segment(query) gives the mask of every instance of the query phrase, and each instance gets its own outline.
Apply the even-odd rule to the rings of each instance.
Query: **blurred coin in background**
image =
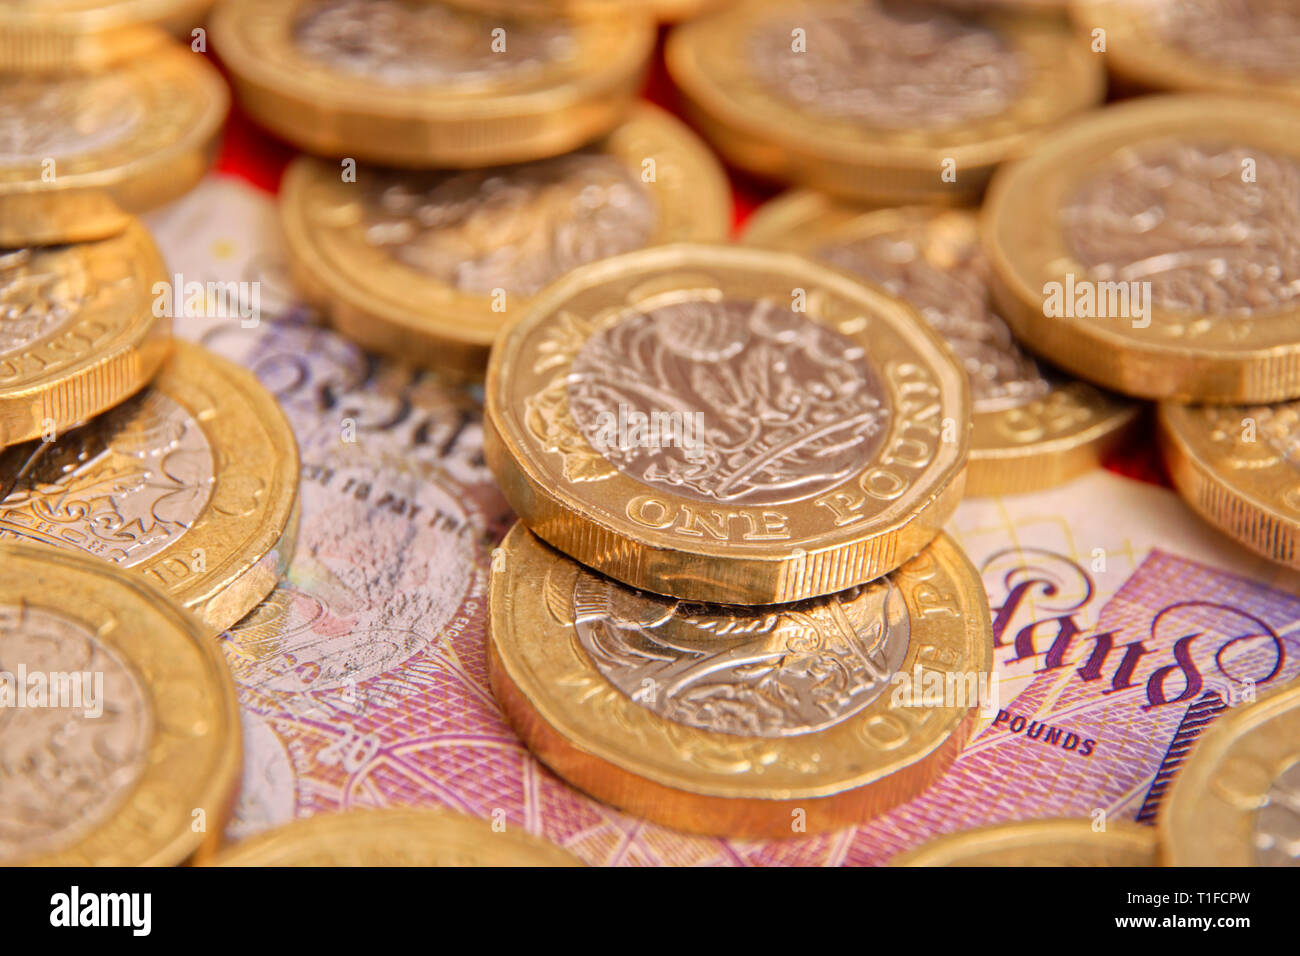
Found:
[[[730,0],[446,0],[452,5],[485,14],[541,17],[599,15],[619,11],[651,14],[661,22],[676,22],[698,16],[734,1]]]
[[[189,31],[200,23],[214,0],[10,0],[0,6],[0,72],[68,72],[93,71],[139,58],[149,58],[170,41],[169,33],[190,42]]]
[[[1249,98],[1179,95],[1141,98],[1105,108],[1048,135],[1026,160],[997,173],[982,214],[984,241],[992,266],[994,304],[1024,345],[1080,377],[1133,396],[1222,403],[1265,403],[1300,397],[1300,108]]]
[[[229,0],[216,10],[211,27],[216,50],[231,74],[242,105],[262,126],[311,153],[407,167],[474,167],[539,159],[571,151],[607,133],[627,116],[655,43],[653,23],[645,14],[615,12],[598,17],[534,20],[482,15],[443,3],[406,0]]]
[[[122,404],[50,442],[38,440],[0,450],[0,539],[14,537],[81,551],[134,570],[205,621],[215,633],[237,622],[276,586],[291,556],[297,524],[298,453],[290,427],[276,402],[249,373],[196,346],[179,341],[151,385]]]
[[[727,160],[751,172],[851,198],[885,204],[976,200],[996,164],[1023,151],[1043,129],[1102,100],[1106,85],[1101,60],[1064,22],[1050,18],[960,13],[927,4],[817,0],[795,4],[750,0],[674,29],[667,42],[666,63],[690,113]]]
[[[1165,864],[1179,866],[1294,866],[1300,864],[1300,683],[1293,684],[1233,709],[1217,719],[1196,744],[1177,777],[1159,822]],[[1263,653],[1281,651],[1263,644]]]
[[[411,810],[357,810],[340,814],[321,814],[289,823],[230,846],[211,862],[215,866],[297,867],[301,866],[408,867],[581,867],[581,861],[537,836],[496,827],[490,822],[451,811]]]
[[[0,448],[34,438],[50,442],[69,428],[107,410],[143,388],[170,352],[170,318],[155,311],[155,284],[167,281],[166,268],[150,236],[140,223],[131,220],[125,231],[116,237],[72,245],[0,249]]]
[[[616,807],[677,829],[736,838],[777,839],[851,826],[906,801],[939,775],[966,742],[978,700],[937,700],[908,707],[898,693],[899,677],[941,659],[946,672],[987,677],[993,662],[988,604],[978,574],[958,547],[944,535],[893,574],[849,591],[791,605],[744,607],[685,602],[624,587],[555,552],[519,523],[508,535],[493,559],[489,661],[492,687],[508,719],[534,754],[572,785]]]
[[[1161,403],[1158,416],[1158,433],[1167,468],[1176,488],[1197,513],[1240,542],[1275,561],[1300,569],[1300,400],[1271,406],[1188,406],[1169,402]]]
[[[481,374],[490,344],[504,323],[523,312],[539,290],[579,264],[669,241],[724,239],[731,223],[730,192],[722,169],[702,142],[681,122],[655,107],[643,105],[596,147],[534,163],[472,171],[417,172],[361,167],[354,182],[345,182],[336,163],[302,157],[291,166],[281,191],[281,210],[296,283],[341,332],[370,349],[415,364],[473,375]]]
[[[894,570],[931,541],[962,497],[970,421],[968,380],[948,349],[906,303],[794,254],[734,246],[678,244],[631,253],[581,267],[547,288],[492,348],[486,391],[485,455],[508,500],[527,526],[558,549],[628,585],[687,599],[755,605],[797,600],[842,590]]]
[[[1288,0],[1075,0],[1070,12],[1080,33],[1104,31],[1106,64],[1121,80],[1140,88],[1277,96],[1300,102],[1300,5]]]
[[[1072,381],[1023,352],[988,301],[987,262],[980,250],[976,214],[967,211],[912,207],[871,211],[812,192],[797,191],[775,199],[759,209],[746,225],[745,243],[798,252],[860,276],[910,303],[953,349],[970,378],[973,420],[966,484],[967,496],[1018,493],[1054,486],[1098,465],[1105,454],[1116,445],[1136,418],[1139,406],[1080,381]]]
[[[86,75],[0,75],[0,246],[63,243],[105,238],[126,229],[130,213],[149,209],[175,199],[195,186],[210,167],[229,106],[229,95],[223,79],[202,55],[170,43],[109,70]]]
[[[77,553],[0,541],[0,671],[5,671],[5,706],[0,708],[0,764],[6,771],[0,794],[0,863],[75,866],[173,865],[212,849],[222,830],[240,771],[240,726],[233,682],[215,641],[202,625],[138,575]]]
[[[1142,867],[1158,865],[1158,839],[1154,828],[1120,820],[1108,820],[1102,829],[1095,828],[1092,819],[1046,819],[1003,823],[952,833],[935,839],[890,861],[890,866],[1057,867],[1094,867],[1107,866]]]

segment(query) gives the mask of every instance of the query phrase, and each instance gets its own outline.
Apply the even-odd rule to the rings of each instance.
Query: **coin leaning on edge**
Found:
[[[987,265],[980,252],[977,219],[972,211],[926,207],[869,209],[809,191],[795,190],[765,203],[748,221],[741,240],[748,244],[797,252],[882,285],[890,292],[912,303],[948,342],[971,377],[973,422],[965,492],[966,497],[1022,493],[1052,487],[1099,466],[1107,453],[1124,439],[1138,417],[1139,405],[1041,366],[1017,346],[1009,330],[988,302]]]
[[[234,624],[257,605],[279,582],[292,556],[298,522],[298,449],[290,426],[278,404],[252,374],[195,345],[180,340],[149,386],[132,398],[51,442],[37,441],[0,450],[0,538],[13,537],[81,551],[131,569],[200,617],[215,634]]]
[[[230,71],[242,106],[263,126],[308,152],[404,167],[474,167],[539,159],[573,150],[611,130],[628,112],[653,49],[654,27],[649,17],[631,12],[547,22],[486,16],[436,2],[394,8],[395,19],[356,29],[366,8],[363,0],[230,0],[213,12],[212,31],[215,48]]]
[[[4,820],[26,819],[22,829],[0,832],[0,857],[9,863],[55,866],[175,865],[189,859],[203,859],[216,845],[231,807],[241,767],[239,713],[233,681],[217,646],[199,622],[137,574],[84,555],[27,544],[0,542],[0,639],[5,647],[5,670],[103,678],[95,695],[103,712],[95,716],[73,706],[8,706],[0,748],[6,765],[24,770],[7,778],[0,800]],[[24,780],[51,760],[61,771],[29,787]],[[6,681],[6,693],[28,694],[30,688]]]
[[[1020,154],[1049,126],[1102,100],[1106,87],[1101,61],[1063,21],[995,13],[961,14],[929,5],[910,15],[897,9],[832,0],[790,4],[746,0],[673,29],[666,44],[665,61],[692,118],[726,159],[750,172],[857,200],[886,204],[977,201],[995,165]]]
[[[647,249],[580,267],[539,294],[526,314],[502,331],[492,350],[486,386],[485,457],[512,507],[530,529],[563,552],[627,585],[687,599],[748,604],[778,603],[831,593],[893,571],[932,540],[961,498],[969,439],[969,383],[947,347],[903,301],[794,254],[732,246],[678,244]]]
[[[1045,136],[1027,158],[995,175],[981,214],[981,230],[992,267],[994,302],[1023,345],[1080,377],[1131,396],[1184,402],[1261,403],[1300,397],[1300,265],[1293,252],[1300,239],[1300,208],[1289,198],[1300,185],[1300,109],[1284,103],[1221,96],[1175,95],[1139,98],[1093,112]]]
[[[171,319],[156,313],[154,286],[167,280],[164,262],[146,229],[135,220],[117,237],[73,245],[9,249],[0,253],[0,292],[6,320],[0,328],[0,447],[39,437],[51,438],[121,402],[144,387],[171,351]]]
[[[1300,104],[1300,58],[1296,54],[1296,36],[1300,34],[1300,11],[1282,4],[1243,4],[1227,0],[1193,3],[1142,4],[1123,0],[1083,0],[1070,5],[1071,18],[1080,32],[1104,31],[1106,65],[1118,78],[1143,88],[1281,97]]]
[[[706,146],[680,121],[660,109],[642,103],[607,137],[585,150],[532,163],[470,171],[409,171],[359,167],[355,182],[345,182],[337,165],[304,156],[294,161],[284,178],[279,206],[295,282],[341,332],[368,349],[411,363],[469,377],[481,376],[490,346],[502,326],[525,309],[538,289],[578,264],[640,247],[678,241],[724,240],[731,221],[731,200],[725,174]]]
[[[575,787],[623,810],[677,829],[729,837],[777,839],[838,829],[865,821],[918,794],[943,772],[964,745],[975,718],[976,698],[912,707],[897,693],[899,674],[910,676],[938,666],[949,672],[987,677],[992,667],[992,632],[986,596],[978,574],[960,549],[944,535],[891,575],[839,594],[788,605],[757,608],[684,602],[626,588],[559,554],[517,523],[494,554],[490,596],[489,674],[494,693],[507,718],[535,756]],[[830,691],[815,674],[838,675]]]
[[[87,241],[117,235],[129,226],[130,216],[174,200],[193,188],[212,165],[230,98],[224,79],[204,56],[169,42],[144,57],[87,75],[0,75],[0,120],[6,124],[9,150],[0,160],[0,247]]]

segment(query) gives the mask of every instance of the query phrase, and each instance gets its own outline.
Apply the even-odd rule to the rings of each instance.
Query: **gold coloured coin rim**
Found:
[[[1076,399],[1089,415],[1062,433],[1028,443],[1015,444],[997,439],[1002,425],[1027,413],[1044,398],[1009,409],[982,412],[973,408],[966,497],[1055,486],[1098,466],[1104,454],[1136,420],[1141,409],[1138,404],[1104,392],[1088,383],[1067,380],[1054,383],[1049,394],[1084,393]],[[795,252],[827,265],[814,254],[814,246],[888,231],[887,223],[920,224],[937,217],[965,217],[978,242],[978,216],[974,211],[915,205],[883,208],[860,206],[810,190],[794,189],[782,194],[759,207],[747,222],[739,240],[746,244]]]
[[[405,865],[391,863],[385,856],[385,848],[396,845],[405,853],[424,847],[431,858],[429,865],[461,865],[458,858],[474,854],[479,846],[492,848],[481,863],[468,865],[539,867],[571,867],[585,865],[567,851],[537,836],[512,829],[497,831],[485,820],[445,810],[397,809],[361,809],[338,813],[324,813],[286,823],[225,847],[208,865],[228,867],[268,866],[277,867],[316,865],[314,858],[341,842],[348,848],[369,855],[366,860],[354,865],[375,866]],[[456,854],[454,861],[439,862],[438,855]],[[498,847],[508,848],[501,856]]]
[[[437,352],[441,343],[475,350],[464,362],[453,363],[481,373],[491,345],[512,314],[525,312],[534,296],[511,295],[508,313],[492,312],[490,296],[464,292],[398,262],[382,283],[374,281],[373,273],[340,256],[332,255],[321,238],[324,228],[312,223],[308,194],[327,178],[333,184],[338,174],[324,161],[303,155],[290,164],[282,182],[279,208],[288,248],[304,286],[341,331],[371,348],[403,358]],[[680,182],[659,179],[646,185],[656,206],[656,227],[651,246],[683,236],[700,241],[725,239],[731,223],[730,189],[722,167],[688,126],[658,107],[638,103],[625,121],[601,141],[598,152],[622,160],[636,174],[643,156],[617,150],[615,140],[622,133],[662,139],[672,153],[692,167]],[[400,277],[401,285],[394,289],[390,281]]]
[[[655,713],[615,689],[572,642],[571,627],[554,620],[543,596],[551,568],[573,563],[516,522],[494,555],[489,597],[489,657],[493,687],[513,726],[548,765],[559,756],[570,772],[560,775],[581,778],[580,789],[622,806],[628,789],[613,778],[625,774],[683,798],[755,801],[779,806],[782,801],[831,798],[880,784],[878,811],[908,799],[941,773],[964,743],[975,718],[974,705],[928,708],[920,742],[899,751],[872,745],[859,726],[891,718],[914,730],[914,724],[899,717],[910,709],[892,706],[889,687],[861,710],[828,728],[792,737],[750,738],[678,724]],[[963,551],[942,532],[925,551],[894,573],[897,580],[921,573],[927,561],[947,577],[957,612],[941,622],[928,620],[904,586],[897,587],[910,615],[909,644],[899,673],[913,673],[922,648],[940,640],[964,657],[951,671],[988,673],[993,666],[990,613],[982,581]],[[555,647],[566,643],[582,673],[539,673],[530,667],[518,647]],[[766,765],[743,773],[692,767],[683,754],[710,747],[721,748],[734,758]],[[782,754],[793,765],[821,764],[821,781],[800,783],[800,771],[779,769]],[[831,746],[844,756],[845,769],[826,780],[822,749]],[[576,680],[605,690],[611,713],[595,711],[601,695],[573,687]],[[565,689],[577,694],[585,710],[569,712],[558,694]],[[769,762],[757,759],[757,750],[776,755]],[[653,815],[656,800],[637,810]],[[688,819],[668,824],[693,829]],[[928,577],[918,577],[918,592]]]
[[[797,106],[770,92],[770,110],[751,115],[702,64],[720,56],[717,46],[720,37],[737,44],[736,37],[749,36],[757,23],[780,12],[780,5],[767,0],[743,0],[672,29],[665,47],[665,64],[675,83],[708,121],[751,144],[788,150],[806,165],[824,161],[865,167],[896,167],[924,170],[936,179],[939,159],[953,158],[959,170],[992,166],[1023,147],[1045,125],[1037,110],[1014,130],[964,142],[944,140],[944,136],[967,136],[992,121],[1003,122],[1035,94],[1027,91],[1010,111],[934,131],[937,142],[917,146],[895,140],[912,138],[914,133],[827,118],[816,121],[824,130],[822,136],[810,137],[792,132],[791,121],[804,115]],[[1024,50],[1023,34],[1056,35],[1060,47],[1058,54],[1038,64],[1044,76],[1059,76],[1063,70],[1070,70],[1074,80],[1059,87],[1067,101],[1058,107],[1059,119],[1099,102],[1105,94],[1105,70],[1088,51],[1074,52],[1077,39],[1065,24],[1048,19],[987,12],[978,15],[979,21],[1000,33],[1007,42]],[[842,130],[844,135],[826,135],[825,130]]]
[[[84,350],[53,369],[0,388],[0,448],[42,436],[46,418],[53,422],[57,434],[129,398],[146,385],[172,350],[170,319],[153,314],[153,285],[167,281],[166,267],[148,231],[136,220],[130,220],[126,230],[118,236],[58,249],[53,255],[83,255],[110,262],[124,261],[131,266],[139,286],[126,304],[118,300],[83,309],[69,322],[16,350],[18,355],[38,349],[55,340],[81,343]],[[109,323],[114,330],[103,342],[87,348],[85,336],[72,335],[79,327]],[[120,315],[104,314],[106,306],[120,311]]]
[[[173,636],[192,642],[206,667],[208,683],[225,726],[201,729],[212,742],[209,775],[203,781],[176,775],[174,767],[156,752],[160,741],[189,729],[185,713],[189,697],[171,697],[177,713],[160,712],[164,700],[157,685],[146,680],[135,659],[110,637],[104,637],[141,680],[149,694],[154,735],[150,743],[150,754],[131,792],[113,814],[68,847],[34,857],[20,858],[13,862],[23,865],[62,866],[105,863],[149,866],[174,865],[204,853],[219,840],[224,821],[231,808],[242,762],[240,718],[234,683],[221,653],[197,620],[138,575],[90,556],[64,550],[14,542],[0,542],[0,568],[8,569],[24,561],[58,567],[89,582],[94,581],[112,598],[143,604],[151,616],[171,618]],[[196,790],[183,806],[205,809],[207,817],[206,831],[195,832],[189,810],[179,814],[176,826],[164,835],[154,835],[157,819],[153,806],[161,797],[149,792],[156,789],[170,801],[177,785]],[[123,849],[104,859],[84,858],[95,843],[118,843]],[[118,833],[128,828],[127,815],[145,822],[135,828],[144,836]],[[177,738],[172,749],[193,749],[195,740]],[[61,606],[57,613],[75,615],[80,604]],[[89,630],[98,633],[100,627],[84,621]]]
[[[1187,140],[1221,140],[1231,134],[1300,159],[1300,110],[1280,103],[1210,95],[1171,94],[1128,101],[1088,114],[1046,135],[1028,157],[995,173],[981,215],[981,229],[993,272],[995,301],[1020,340],[1069,371],[1135,396],[1221,402],[1277,401],[1287,396],[1286,381],[1253,382],[1252,363],[1276,363],[1274,379],[1300,377],[1300,306],[1250,318],[1252,335],[1245,344],[1230,330],[1244,320],[1217,316],[1195,345],[1157,341],[1160,328],[1193,323],[1204,317],[1196,313],[1151,307],[1151,329],[1132,329],[1125,320],[1099,320],[1063,317],[1044,320],[1042,286],[1047,281],[1063,281],[1067,271],[1048,270],[1051,263],[1071,260],[1059,225],[1033,229],[1085,173],[1103,168],[1118,152],[1180,134]],[[1008,236],[1034,236],[1048,241],[1033,243],[1032,261],[1017,261],[1003,239]],[[1088,270],[1080,263],[1074,274],[1087,278]],[[1162,382],[1152,385],[1149,377],[1157,372]],[[1285,143],[1286,128],[1295,135]],[[1252,388],[1262,394],[1243,394]]]
[[[1249,705],[1220,716],[1195,746],[1173,784],[1166,807],[1157,820],[1166,866],[1255,866],[1253,841],[1255,817],[1273,780],[1248,773],[1259,766],[1236,752],[1247,747],[1253,736],[1272,746],[1274,759],[1290,744],[1290,764],[1299,752],[1296,733],[1280,734],[1269,729],[1272,722],[1290,719],[1300,733],[1300,681],[1294,680]]]
[[[212,453],[214,484],[207,504],[178,538],[154,555],[129,567],[203,620],[216,634],[227,629],[250,611],[278,584],[291,559],[297,530],[299,457],[295,436],[279,404],[249,372],[196,345],[176,339],[171,355],[148,385],[181,406],[204,436]],[[250,476],[260,485],[251,514],[221,510],[217,502],[226,487]],[[20,540],[35,541],[55,547],[43,538],[24,535],[18,526],[0,526]],[[189,558],[196,549],[204,555],[205,570],[191,574]],[[174,569],[179,564],[188,570],[177,582]],[[254,436],[261,437],[260,448],[254,446]],[[211,407],[195,408],[206,399]]]
[[[1293,101],[1300,100],[1300,71],[1292,78],[1268,78],[1228,63],[1202,60],[1165,42],[1143,13],[1142,4],[1126,0],[1074,0],[1068,11],[1077,29],[1089,35],[1093,29],[1104,29],[1106,38],[1106,62],[1117,74],[1144,87],[1181,91],[1255,95],[1266,94],[1283,96]]]
[[[149,137],[131,136],[56,161],[57,176],[51,183],[42,179],[42,160],[0,166],[0,201],[16,197],[61,194],[79,190],[128,191],[141,194],[153,188],[166,199],[181,193],[172,182],[156,183],[181,177],[192,186],[205,170],[190,171],[195,155],[207,156],[214,146],[230,107],[230,93],[218,70],[203,56],[169,41],[141,59],[113,66],[109,71],[65,76],[64,80],[92,83],[113,75],[134,86],[149,103],[165,98],[169,103],[188,102],[177,97],[178,84],[185,84],[187,96],[201,108],[182,122],[157,127]],[[140,210],[156,203],[135,204],[130,208]],[[158,146],[159,133],[166,133],[166,143]],[[145,125],[155,121],[146,116]]]
[[[147,564],[165,567],[170,560],[200,547],[206,553],[208,570],[188,585],[175,591],[174,596],[219,632],[239,621],[273,590],[284,574],[293,555],[298,519],[299,452],[294,432],[280,405],[252,373],[199,346],[177,340],[172,357],[151,384],[187,410],[201,428],[213,452],[214,465],[255,470],[262,487],[257,497],[259,517],[246,519],[254,526],[232,547],[219,547],[229,534],[229,526],[214,515],[213,500],[178,541],[134,570],[147,573]],[[185,399],[188,392],[206,379],[215,386],[209,394],[218,401],[210,415],[196,415]],[[251,461],[250,436],[255,428],[262,430],[271,455]]]
[[[956,506],[964,487],[969,439],[969,382],[950,350],[911,306],[878,288],[791,253],[735,245],[678,243],[653,247],[595,262],[574,270],[539,293],[529,310],[501,330],[490,355],[485,392],[485,451],[489,465],[518,516],[541,537],[578,560],[632,586],[691,599],[747,604],[781,603],[834,592],[894,570],[930,542]],[[958,422],[953,442],[937,441],[935,454],[902,495],[890,500],[875,516],[853,528],[836,528],[766,546],[749,544],[739,553],[734,541],[682,541],[667,530],[635,526],[625,515],[597,502],[561,475],[550,453],[529,436],[521,417],[524,397],[513,391],[520,379],[514,366],[532,359],[523,355],[523,342],[534,329],[550,324],[569,298],[632,274],[661,275],[672,270],[696,276],[714,267],[790,277],[795,287],[825,289],[885,324],[934,379],[941,403],[940,418]],[[610,484],[695,507],[696,500],[677,496],[618,473],[610,477]],[[703,575],[682,575],[682,568],[703,559],[729,568],[729,572],[709,581]],[[675,570],[647,567],[650,558],[667,560]],[[869,462],[840,484],[855,482],[873,465]],[[894,414],[885,446],[894,434],[902,417]],[[794,503],[802,510],[815,505],[807,500]],[[828,571],[821,561],[832,561],[834,568]]]
[[[541,115],[568,109],[603,97],[635,80],[650,56],[654,40],[653,21],[630,12],[574,19],[584,49],[578,61],[595,61],[596,69],[584,69],[578,62],[564,67],[555,83],[529,89],[509,90],[509,80],[459,87],[454,84],[428,84],[410,87],[388,85],[357,75],[337,73],[338,81],[330,92],[329,110],[338,113],[353,113],[419,122],[457,122]],[[212,27],[222,59],[239,79],[292,99],[317,104],[322,92],[318,85],[288,65],[299,58],[283,37],[299,8],[313,0],[277,0],[274,11],[277,34],[274,42],[284,47],[284,57],[262,57],[249,47],[242,22],[247,8],[262,8],[266,0],[227,0],[213,12]],[[589,49],[593,36],[616,39],[622,46],[609,52]],[[326,64],[316,64],[318,72],[333,73]]]
[[[1171,479],[1184,500],[1210,524],[1269,559],[1300,570],[1300,511],[1286,512],[1279,501],[1280,491],[1291,488],[1300,502],[1300,471],[1284,458],[1271,467],[1245,467],[1230,476],[1222,469],[1223,457],[1211,447],[1205,423],[1196,419],[1208,408],[1161,401],[1157,411],[1158,439]],[[1209,410],[1230,411],[1234,406],[1208,406]]]
[[[119,0],[111,4],[82,1],[51,9],[54,4],[20,6],[0,5],[0,71],[89,72],[120,64],[134,57],[147,57],[170,42],[169,35],[199,24],[214,0]]]
[[[149,23],[167,20],[187,10],[200,11],[213,5],[214,0],[110,0],[73,0],[69,3],[56,0],[43,0],[39,6],[0,7],[0,28],[46,27],[80,33],[88,33],[113,27]]]
[[[993,824],[942,835],[891,859],[889,866],[990,866],[979,858],[990,852],[1021,851],[1027,859],[1016,865],[1033,866],[1055,866],[1059,863],[1034,863],[1036,853],[1067,848],[1071,845],[1103,846],[1116,857],[1112,865],[1133,865],[1129,860],[1134,856],[1149,858],[1147,865],[1156,866],[1158,859],[1158,840],[1155,828],[1122,820],[1107,820],[1105,832],[1094,831],[1091,819],[1046,819]]]

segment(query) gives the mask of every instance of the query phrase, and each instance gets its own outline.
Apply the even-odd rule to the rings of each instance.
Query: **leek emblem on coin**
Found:
[[[213,847],[219,838],[240,770],[239,725],[233,682],[214,642],[199,623],[138,576],[75,553],[0,541],[0,769],[0,862],[71,866],[173,865]]]
[[[750,0],[675,29],[667,44],[667,65],[702,128],[728,160],[750,170],[852,198],[885,203],[978,198],[994,165],[1023,149],[1045,127],[1096,103],[1105,92],[1101,62],[1064,24],[1044,19],[965,15],[931,5],[823,0],[792,5]]]
[[[1134,396],[1208,402],[1272,402],[1300,396],[1300,191],[1300,107],[1224,97],[1172,96],[1137,99],[1097,112],[1047,136],[1029,158],[996,176],[982,216],[993,269],[995,303],[1019,338],[1037,352],[1080,376]]]
[[[166,272],[158,251],[142,226],[135,222],[116,238],[65,246],[0,249],[0,447],[39,437],[47,440],[117,404],[143,387],[170,352],[170,319],[154,315],[154,284],[165,280]]]
[[[859,275],[912,303],[953,349],[970,377],[973,420],[966,495],[1015,493],[1050,487],[1096,465],[1136,416],[1137,407],[1085,383],[1069,381],[1024,353],[988,302],[987,264],[979,249],[975,215],[964,211],[937,211],[916,207],[868,212],[812,193],[796,192],[767,204],[749,222],[744,239],[752,244],[800,252]]]
[[[195,346],[180,342],[155,380],[142,393],[52,442],[37,440],[0,451],[0,538],[16,537],[78,550],[133,569],[219,630],[234,624],[272,590],[291,556],[296,520],[298,457],[292,431],[273,399],[249,374]]]
[[[652,21],[634,12],[572,19],[531,20],[482,15],[443,3],[404,0],[235,0],[217,8],[212,25],[214,43],[233,75],[242,103],[253,117],[279,135],[312,152],[402,166],[477,166],[533,160],[570,151],[608,132],[624,117],[633,97],[654,40]]]
[[[735,837],[781,838],[805,831],[791,825],[802,809],[807,833],[858,823],[915,794],[946,766],[965,740],[976,700],[912,709],[895,701],[896,675],[919,666],[987,675],[993,655],[987,606],[976,572],[944,536],[893,575],[838,594],[788,605],[754,608],[679,601],[626,588],[560,555],[517,524],[494,557],[489,656],[494,691],[510,721],[537,757],[578,788],[621,808],[676,828]]]
[[[146,210],[176,198],[197,184],[208,168],[230,100],[223,79],[202,55],[169,45],[142,59],[102,72],[83,75],[0,75],[0,246],[70,242],[99,239],[121,232],[129,223],[128,213]]]
[[[684,598],[751,604],[796,600],[844,589],[895,569],[932,539],[962,494],[969,422],[968,384],[948,350],[904,303],[794,255],[733,247],[672,245],[608,259],[574,271],[540,295],[522,320],[509,328],[493,350],[487,386],[486,457],[516,512],[541,537],[577,559],[629,585]]]
[[[291,166],[282,191],[281,208],[295,277],[341,331],[370,349],[411,362],[466,373],[481,371],[492,339],[505,321],[523,312],[534,293],[569,270],[593,260],[663,242],[724,239],[730,220],[730,201],[724,173],[703,145],[679,120],[645,105],[595,148],[528,164],[474,171],[425,173],[360,168],[356,183],[344,182],[337,165],[304,157]]]

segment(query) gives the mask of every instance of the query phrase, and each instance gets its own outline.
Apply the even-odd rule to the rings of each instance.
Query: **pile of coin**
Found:
[[[536,291],[577,265],[660,242],[723,239],[731,221],[726,177],[708,150],[678,119],[634,99],[654,46],[653,20],[634,3],[544,17],[387,0],[343,0],[264,3],[238,0],[221,5],[213,19],[214,41],[246,110],[269,130],[313,154],[294,161],[281,186],[281,210],[294,276],[300,289],[341,332],[374,352],[462,376],[481,376],[492,340],[503,325],[526,309]]]
[[[1173,483],[1197,512],[1264,556],[1300,570],[1300,122],[1299,13],[1211,0],[1175,5],[893,0],[227,0],[215,6],[194,0],[63,0],[0,9],[0,693],[0,773],[24,767],[0,793],[0,861],[171,864],[217,851],[240,776],[240,714],[232,678],[265,662],[222,657],[214,636],[267,619],[305,594],[276,591],[295,552],[300,458],[335,440],[333,419],[301,426],[251,374],[170,333],[186,302],[229,293],[169,272],[138,214],[184,195],[207,173],[230,99],[207,55],[207,35],[246,115],[295,149],[277,201],[295,290],[373,366],[431,369],[460,397],[482,394],[482,458],[518,520],[504,537],[485,519],[457,558],[489,575],[483,669],[504,716],[531,753],[577,791],[675,830],[740,839],[784,839],[860,825],[920,795],[953,765],[991,705],[995,629],[980,574],[944,528],[962,498],[1049,490],[1094,469],[1137,434],[1149,400]],[[906,864],[1180,864],[1294,855],[1300,690],[1290,686],[1220,720],[1184,765],[1155,829],[1120,820],[1022,821],[947,835],[898,859]],[[216,858],[227,865],[573,862],[558,849],[465,816],[405,809],[321,816],[250,838]],[[342,685],[383,655],[357,615],[337,615],[327,636]],[[733,243],[730,182],[715,152],[747,175],[793,187],[759,208]],[[380,550],[419,586],[422,552],[371,524],[337,520],[345,548]],[[687,19],[665,35],[663,61],[692,127],[637,97],[657,49],[655,19]],[[95,676],[105,686],[59,706],[32,703],[24,673]],[[363,464],[368,476],[425,466],[388,449]],[[1129,92],[1169,91],[1104,104],[1109,72]],[[306,351],[346,343],[296,330]]]
[[[175,863],[215,842],[220,828],[194,827],[193,812],[223,820],[240,770],[239,729],[233,682],[212,638],[247,614],[273,589],[292,553],[297,521],[298,456],[294,436],[278,405],[251,374],[196,346],[171,339],[172,317],[187,299],[213,294],[207,286],[170,275],[147,229],[132,215],[186,192],[206,173],[228,105],[225,83],[200,52],[175,43],[159,25],[187,25],[206,3],[153,3],[146,12],[118,3],[94,17],[53,4],[0,9],[0,351],[0,668],[4,673],[4,787],[0,857],[71,863]]]
[[[493,687],[515,729],[543,761],[589,794],[680,829],[727,835],[778,837],[838,828],[867,818],[915,794],[953,759],[968,734],[974,701],[925,711],[900,705],[893,677],[927,667],[988,676],[993,651],[986,598],[976,571],[939,529],[962,493],[969,421],[968,386],[950,352],[904,303],[794,255],[733,246],[670,245],[619,256],[577,269],[546,289],[495,344],[488,372],[485,449],[489,465],[521,520],[493,558],[490,652]]]

